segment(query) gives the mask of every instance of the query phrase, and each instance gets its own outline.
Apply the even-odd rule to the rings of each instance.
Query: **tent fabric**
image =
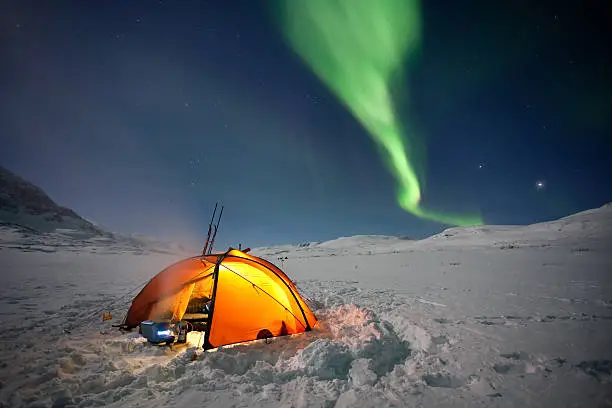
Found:
[[[240,253],[243,258],[259,264],[272,271],[282,279],[291,289],[293,293],[299,294],[298,289],[290,278],[281,270],[273,264],[263,259],[252,256],[244,253]],[[307,322],[316,322],[316,318],[307,305],[302,297],[298,295],[297,300],[304,312],[306,316]]]
[[[212,282],[211,276],[215,266],[216,259],[210,260],[203,257],[194,257],[182,261],[167,268],[154,277],[141,291],[134,299],[123,324],[128,327],[135,327],[141,322],[147,320],[158,320],[169,314],[178,317],[182,317],[177,302],[183,298],[179,294],[186,295],[185,286],[208,279]]]
[[[134,327],[144,320],[180,322],[189,306],[200,299],[211,300],[211,309],[204,347],[211,348],[268,337],[302,333],[316,326],[317,320],[292,281],[278,267],[267,261],[231,248],[227,253],[200,256],[186,259],[167,268],[154,277],[134,299],[123,322],[125,327]]]

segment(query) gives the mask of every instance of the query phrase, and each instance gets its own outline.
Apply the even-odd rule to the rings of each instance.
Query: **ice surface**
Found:
[[[382,407],[423,406],[427,407],[612,406],[612,206],[607,206],[550,222],[527,226],[491,226],[450,229],[422,241],[376,236],[347,237],[327,242],[257,249],[252,252],[280,265],[295,280],[320,320],[320,327],[306,334],[201,352],[201,336],[190,332],[187,346],[168,348],[148,345],[137,333],[120,333],[109,326],[120,321],[132,297],[149,278],[182,255],[80,240],[62,230],[42,240],[4,229],[0,251],[0,319],[4,333],[0,340],[0,407],[70,406],[153,407],[177,406],[262,407]],[[101,311],[110,311],[114,318],[112,322],[101,322]]]

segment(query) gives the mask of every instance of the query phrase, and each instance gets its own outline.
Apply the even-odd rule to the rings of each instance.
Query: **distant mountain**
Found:
[[[71,209],[58,205],[39,187],[0,166],[0,248],[11,248],[26,251],[56,252],[60,250],[77,251],[88,251],[100,253],[116,253],[128,251],[135,253],[184,253],[188,251],[178,243],[163,242],[154,238],[131,234],[112,233],[80,216]]]
[[[59,229],[70,229],[96,235],[104,233],[101,229],[81,217],[72,210],[57,204],[39,187],[13,173],[0,165],[0,225],[12,225],[26,228],[41,232],[50,232]]]

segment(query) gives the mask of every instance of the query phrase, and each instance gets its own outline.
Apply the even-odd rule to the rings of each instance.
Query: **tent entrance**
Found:
[[[190,299],[184,314],[183,316],[183,320],[198,319],[203,319],[208,317],[209,306],[211,299],[207,297],[198,297]]]
[[[197,276],[179,288],[169,292],[168,294],[158,299],[153,305],[149,314],[149,320],[160,322],[176,323],[183,321],[190,323],[193,331],[205,331],[208,326],[210,316],[212,292],[213,280],[213,273],[211,272],[203,276]]]
[[[203,278],[198,280],[185,289],[183,300],[180,300],[176,303],[181,304],[177,320],[189,322],[192,331],[197,331],[206,332],[210,326],[210,322],[212,303],[212,297],[214,274],[210,273]]]
[[[203,297],[199,297],[191,298],[181,319],[190,323],[193,327],[193,331],[206,331],[209,326],[209,319],[210,315],[209,310],[211,299],[205,296]]]

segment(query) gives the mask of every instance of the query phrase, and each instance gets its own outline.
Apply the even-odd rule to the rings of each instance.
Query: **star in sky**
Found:
[[[545,188],[545,182],[542,180],[537,180],[535,184],[537,190],[541,190]]]

